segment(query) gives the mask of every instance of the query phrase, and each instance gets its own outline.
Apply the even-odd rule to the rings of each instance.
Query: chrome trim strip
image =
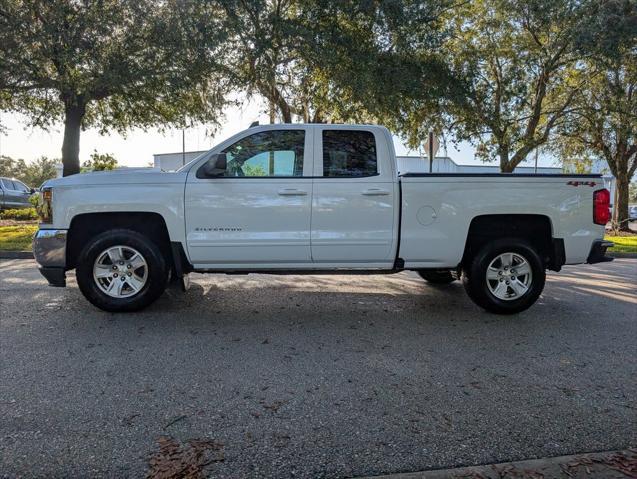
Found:
[[[33,251],[35,259],[41,266],[48,267],[66,267],[66,252],[67,230],[51,229],[39,229],[35,235],[33,241]]]

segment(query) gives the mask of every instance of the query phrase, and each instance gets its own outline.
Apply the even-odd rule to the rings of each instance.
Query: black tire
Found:
[[[463,270],[462,282],[468,295],[476,304],[490,312],[498,314],[513,314],[521,312],[533,305],[543,291],[546,275],[544,265],[538,253],[531,244],[521,238],[508,238],[494,241],[486,245],[471,258]],[[514,253],[524,258],[530,266],[532,277],[527,290],[519,298],[504,300],[497,297],[490,290],[487,278],[487,270],[492,261],[500,255],[509,252]],[[513,290],[508,290],[512,294]]]
[[[88,301],[100,309],[111,312],[126,312],[137,311],[146,307],[159,298],[166,288],[169,274],[169,268],[160,247],[144,235],[128,229],[113,229],[100,234],[90,239],[81,252],[77,261],[76,276],[79,288]],[[98,256],[108,248],[117,245],[127,246],[135,249],[142,255],[148,266],[146,282],[137,293],[132,296],[124,298],[114,298],[103,292],[98,286],[93,277],[93,268]]]
[[[418,273],[423,279],[430,283],[435,284],[448,284],[456,280],[456,279],[449,270],[419,270]]]

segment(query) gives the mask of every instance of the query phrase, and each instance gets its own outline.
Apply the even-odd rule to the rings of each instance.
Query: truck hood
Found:
[[[101,171],[86,173],[81,173],[61,178],[50,180],[44,183],[43,187],[78,187],[94,185],[107,185],[111,184],[115,185],[130,184],[159,184],[184,183],[188,172],[167,172],[154,168],[122,168],[117,170],[107,171]]]

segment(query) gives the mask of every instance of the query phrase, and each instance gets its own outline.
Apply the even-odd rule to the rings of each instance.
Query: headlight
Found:
[[[41,221],[41,223],[50,224],[53,222],[52,213],[52,188],[48,187],[41,190],[38,200],[37,211]]]

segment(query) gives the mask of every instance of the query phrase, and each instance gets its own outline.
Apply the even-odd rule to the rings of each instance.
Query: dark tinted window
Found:
[[[3,179],[1,180],[0,181],[2,182],[4,189],[9,190],[13,190],[15,189],[12,181],[7,179]]]
[[[14,189],[18,191],[25,192],[29,192],[30,190],[22,183],[18,181],[14,180],[13,181]]]
[[[371,132],[354,130],[323,130],[323,177],[364,177],[378,174],[376,148],[374,136]]]
[[[240,140],[225,150],[227,163],[225,176],[236,177],[255,177],[302,176],[305,134],[304,130],[273,130],[253,134]]]

